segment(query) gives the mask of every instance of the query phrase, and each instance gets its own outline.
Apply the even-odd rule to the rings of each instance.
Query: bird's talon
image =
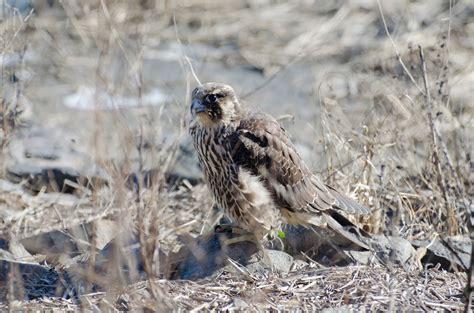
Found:
[[[228,239],[222,241],[227,246],[238,243],[245,242],[250,242],[255,243],[255,238],[253,235],[247,234],[249,235],[244,235]]]

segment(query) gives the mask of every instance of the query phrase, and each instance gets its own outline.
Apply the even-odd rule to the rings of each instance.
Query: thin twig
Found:
[[[437,169],[438,173],[438,183],[442,192],[443,196],[445,202],[446,212],[450,212],[449,203],[449,198],[447,190],[446,182],[444,173],[441,165],[441,161],[439,157],[439,148],[437,132],[437,127],[434,120],[433,113],[433,104],[431,100],[431,96],[429,91],[426,64],[423,50],[421,46],[419,46],[419,54],[422,67],[423,80],[425,91],[423,94],[424,96],[426,105],[428,109],[428,118],[430,126],[431,133],[433,145],[433,161]]]
[[[176,39],[180,48],[181,54],[182,56],[185,60],[193,77],[200,86],[201,82],[195,72],[191,62],[185,51],[179,35],[178,30],[175,13],[173,11],[173,20],[174,28],[176,36]],[[182,62],[180,59],[179,61],[182,67],[183,66]]]
[[[298,55],[294,56],[292,60],[286,64],[273,74],[269,77],[262,83],[250,91],[244,94],[239,98],[244,99],[245,99],[251,96],[268,85],[269,84],[277,77],[292,65],[305,56],[306,55],[296,54]]]
[[[397,59],[407,75],[415,86],[419,91],[420,93],[424,95],[423,91],[419,86],[409,70],[408,69],[404,63],[402,59],[398,49],[388,29],[380,1],[381,0],[377,0],[377,2],[379,10],[381,16],[385,31],[395,51]]]

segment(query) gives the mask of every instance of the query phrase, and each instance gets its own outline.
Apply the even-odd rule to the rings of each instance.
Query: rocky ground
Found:
[[[60,2],[45,1],[6,1],[1,7],[2,176],[0,182],[0,281],[5,282],[0,306],[70,309],[89,308],[136,310],[143,308],[220,309],[290,309],[453,310],[463,309],[465,278],[462,268],[469,264],[470,247],[466,223],[473,196],[473,111],[473,6],[467,1],[421,1],[412,3],[356,1],[235,1],[231,2],[197,1],[120,1]],[[254,103],[278,118],[289,131],[305,161],[324,179],[374,210],[371,216],[352,220],[370,235],[371,252],[344,247],[331,250],[320,242],[327,235],[303,229],[287,230],[283,245],[285,252],[274,252],[273,267],[265,268],[255,256],[252,243],[226,244],[224,240],[235,235],[235,230],[213,228],[220,217],[204,185],[186,129],[190,91],[196,83],[190,65],[200,80],[231,83],[244,101]],[[283,248],[276,241],[271,248]]]

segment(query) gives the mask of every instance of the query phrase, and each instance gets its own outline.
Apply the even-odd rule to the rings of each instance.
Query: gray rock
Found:
[[[82,174],[73,168],[61,167],[50,167],[46,168],[25,164],[18,164],[7,169],[7,178],[11,181],[18,183],[25,182],[24,187],[32,191],[39,191],[44,187],[46,192],[52,192],[73,193],[77,190],[76,186],[91,187],[99,187],[107,184],[107,180],[97,176],[89,176]]]
[[[246,302],[240,298],[234,298],[233,301],[233,309],[245,309],[250,307],[250,305]]]
[[[240,230],[230,225],[217,226],[214,232],[194,238],[187,236],[182,239],[184,245],[178,253],[171,253],[168,257],[164,271],[165,278],[174,279],[197,279],[209,276],[217,270],[222,268],[228,264],[228,258],[241,265],[246,266],[251,257],[257,250],[255,243],[251,241],[238,240],[237,242],[229,242],[230,239],[238,238],[242,238],[242,235],[247,235]]]
[[[21,243],[28,253],[39,255],[44,255],[50,263],[64,262],[68,260],[91,250],[89,244],[92,240],[92,236],[94,233],[96,245],[95,249],[100,250],[104,248],[111,240],[117,236],[121,229],[115,221],[107,220],[97,220],[92,222],[84,224],[80,224],[66,229],[47,232],[20,240]]]
[[[300,225],[285,225],[282,230],[285,232],[285,238],[272,241],[273,247],[277,247],[281,246],[280,240],[283,244],[283,250],[296,258],[307,260],[308,257],[320,263],[328,266],[341,265],[349,265],[357,261],[345,252],[348,251],[356,251],[362,249],[337,233],[328,228],[312,227],[307,227]]]
[[[469,268],[470,264],[471,250],[471,241],[469,236],[463,235],[465,236],[448,237],[440,239],[441,238],[436,238],[433,240],[415,240],[411,242],[417,249],[426,249],[421,261],[424,264],[431,264],[435,265],[439,263],[444,269],[449,270],[457,266],[461,266]]]
[[[294,258],[290,255],[282,251],[272,250],[267,250],[266,252],[270,260],[271,264],[271,269],[275,271],[285,273],[289,272],[294,262]]]
[[[14,298],[28,300],[45,297],[69,296],[72,296],[67,293],[64,282],[53,268],[33,263],[14,261],[0,260],[0,301],[4,301],[9,289],[8,277],[11,270],[16,270],[19,275],[14,275]]]
[[[374,256],[374,253],[371,251],[346,251],[347,254],[359,264],[363,265],[367,265],[370,264]]]
[[[380,235],[373,235],[371,245],[380,261],[386,264],[393,264],[397,265],[402,266],[406,269],[411,269],[418,266],[415,256],[416,256],[416,252],[410,242],[403,238],[399,237]]]
[[[265,255],[262,253],[255,254],[249,262],[249,263],[246,267],[250,273],[263,273],[268,270],[281,273],[286,273],[290,271],[295,260],[292,256],[282,251],[265,249]]]

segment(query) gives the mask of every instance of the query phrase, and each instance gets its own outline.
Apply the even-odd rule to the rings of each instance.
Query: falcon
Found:
[[[341,234],[348,239],[361,245],[366,246],[343,228],[341,221],[347,221],[339,212],[351,214],[367,214],[370,210],[325,184],[313,174],[297,152],[287,132],[273,117],[254,107],[241,103],[230,85],[212,82],[200,85],[192,91],[190,132],[204,175],[205,180],[217,204],[232,221],[240,227],[254,234],[258,241],[262,240],[266,234],[276,229],[281,220],[289,224],[300,224],[308,226],[328,227]]]

